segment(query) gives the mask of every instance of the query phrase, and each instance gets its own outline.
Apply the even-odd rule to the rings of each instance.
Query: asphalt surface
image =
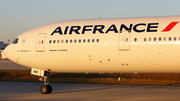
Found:
[[[53,90],[51,94],[41,94],[40,92],[40,88],[43,84],[43,82],[6,82],[0,81],[0,100],[46,100],[75,101],[118,101],[123,100],[130,101],[140,101],[144,100],[149,101],[155,100],[170,101],[179,101],[180,97],[180,86],[155,86],[135,85],[113,85],[93,84],[79,84],[59,83],[50,83],[50,84],[53,88]],[[24,70],[31,69],[12,62],[9,60],[0,60],[0,70]]]
[[[36,82],[2,82],[1,80],[0,85],[0,100],[46,100],[73,101],[121,101],[119,100],[128,101],[140,101],[144,100],[149,101],[155,100],[170,101],[179,101],[180,97],[179,95],[180,93],[180,86],[154,86],[134,85],[114,85],[94,84],[80,84],[60,83],[50,83],[50,84],[53,88],[53,90],[51,94],[41,94],[39,90],[42,84],[44,83]]]

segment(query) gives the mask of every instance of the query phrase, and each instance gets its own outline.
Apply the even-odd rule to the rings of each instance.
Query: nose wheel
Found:
[[[43,94],[50,94],[52,91],[52,87],[49,85],[43,85],[42,87],[41,85],[40,92]]]
[[[49,86],[49,82],[48,77],[49,73],[47,73],[46,76],[41,77],[39,80],[40,81],[44,81],[44,85],[41,86],[40,91],[42,94],[50,94],[52,92],[52,88],[50,84]]]

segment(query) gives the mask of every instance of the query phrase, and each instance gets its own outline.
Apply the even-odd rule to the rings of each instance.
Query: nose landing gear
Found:
[[[33,68],[31,70],[31,74],[39,76],[40,76],[42,77],[38,80],[40,81],[44,81],[44,85],[41,86],[40,91],[42,94],[50,94],[52,92],[52,88],[49,84],[48,75],[49,77],[49,71],[52,71],[48,69],[47,71]]]
[[[38,80],[43,81],[44,81],[44,85],[41,86],[40,91],[42,94],[50,94],[52,92],[52,88],[50,84],[49,86],[49,83],[48,76],[43,76],[45,77],[42,77]],[[48,74],[49,74],[49,73],[48,72]]]

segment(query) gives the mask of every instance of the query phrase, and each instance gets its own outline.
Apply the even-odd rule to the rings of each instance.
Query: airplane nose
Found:
[[[5,51],[8,49],[6,49],[8,46],[3,50],[3,52],[5,56]]]
[[[9,44],[3,51],[3,55],[8,58],[8,52],[9,54],[8,50],[9,51],[8,47],[9,49]]]
[[[7,59],[8,58],[10,60],[15,62],[17,59],[17,51],[12,45],[11,43],[10,45],[9,45],[4,49],[3,53]]]

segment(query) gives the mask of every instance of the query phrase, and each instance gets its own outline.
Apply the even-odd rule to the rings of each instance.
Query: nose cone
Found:
[[[3,54],[4,56],[8,58],[9,54],[9,46],[11,45],[9,45],[4,49]]]
[[[12,45],[14,44],[11,44],[7,46],[3,52],[4,56],[12,61],[14,61],[14,63],[17,59],[17,49]]]
[[[3,51],[4,56],[8,57],[5,55],[5,53],[6,51],[8,46],[10,45],[8,45]]]

